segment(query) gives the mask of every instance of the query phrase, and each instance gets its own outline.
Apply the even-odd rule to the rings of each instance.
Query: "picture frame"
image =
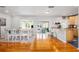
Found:
[[[6,26],[6,18],[0,18],[0,26]]]

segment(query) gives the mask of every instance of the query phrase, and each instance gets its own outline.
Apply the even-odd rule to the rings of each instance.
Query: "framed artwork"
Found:
[[[6,19],[4,18],[0,18],[0,26],[6,26]]]

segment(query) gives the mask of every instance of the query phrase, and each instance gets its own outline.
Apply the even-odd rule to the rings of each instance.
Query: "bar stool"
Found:
[[[27,35],[25,35],[24,38],[25,41],[29,40],[28,39]]]
[[[23,35],[21,35],[21,40],[23,40]]]
[[[11,41],[12,39],[12,35],[8,35],[8,41]]]
[[[16,35],[13,35],[12,41],[16,41]]]
[[[20,40],[20,35],[16,35],[16,40]]]

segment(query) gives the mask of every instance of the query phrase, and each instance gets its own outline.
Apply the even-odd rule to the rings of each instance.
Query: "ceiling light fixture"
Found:
[[[47,11],[44,13],[49,14],[49,12]]]
[[[5,8],[5,6],[0,6],[0,8]]]
[[[48,8],[54,8],[54,6],[48,6]]]

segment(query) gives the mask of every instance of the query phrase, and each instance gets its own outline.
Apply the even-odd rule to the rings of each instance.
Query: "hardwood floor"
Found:
[[[0,51],[5,52],[17,52],[24,51],[28,51],[30,47],[30,43],[25,42],[27,43],[15,42],[0,42]]]
[[[46,52],[44,51],[48,52],[46,51],[50,52],[48,51],[59,52],[78,52],[79,50],[76,50],[78,49],[74,47],[68,43],[65,43],[61,41],[56,38],[51,38],[53,39],[40,40],[35,40],[34,42],[36,43],[31,45],[33,45],[32,48],[33,51],[38,51],[38,52],[40,51],[43,52],[41,51]],[[35,41],[36,41],[37,42],[35,42]],[[41,43],[41,41],[42,41],[42,42]],[[38,44],[38,42],[39,42],[39,43]],[[41,44],[41,45],[40,46],[40,44]]]
[[[0,52],[78,52],[79,50],[76,50],[78,49],[74,47],[68,43],[65,43],[56,38],[50,38],[46,39],[42,40],[43,39],[39,40],[40,39],[36,40],[36,39],[31,42],[32,43],[28,42],[25,43],[21,42],[0,42]]]

